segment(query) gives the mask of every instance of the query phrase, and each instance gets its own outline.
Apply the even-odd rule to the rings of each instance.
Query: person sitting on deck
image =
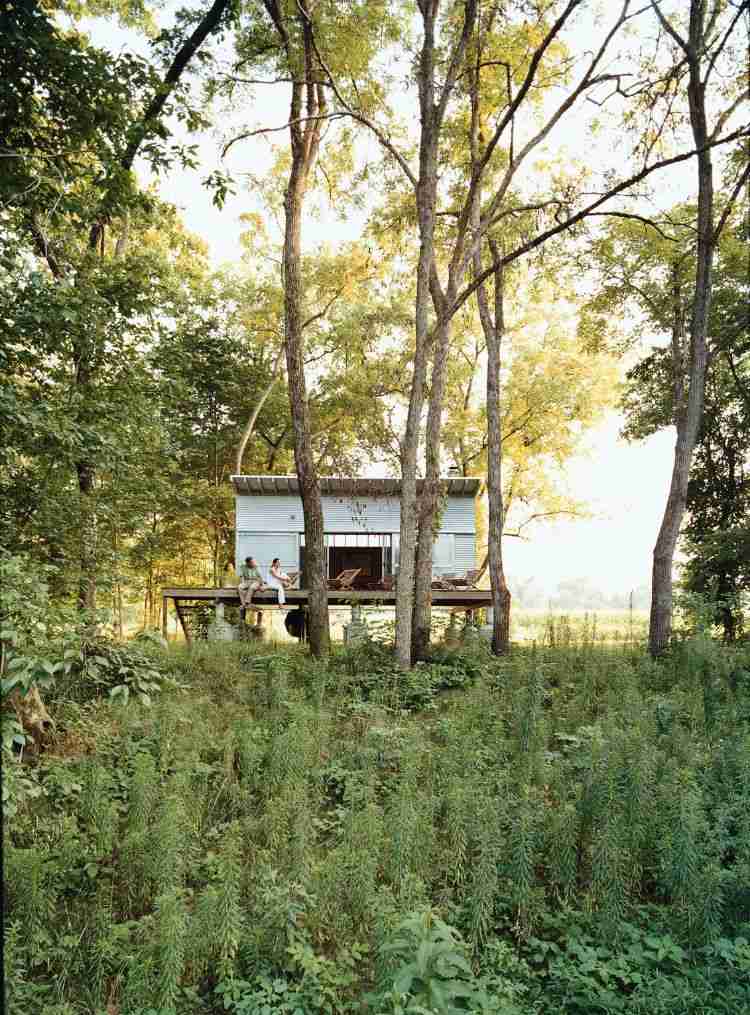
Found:
[[[239,578],[238,591],[243,611],[247,606],[251,604],[253,591],[265,589],[267,586],[258,567],[256,562],[253,557],[247,557],[244,564],[239,568]]]
[[[221,581],[221,586],[225,588],[233,588],[237,586],[237,576],[235,572],[233,560],[228,560],[225,565]]]
[[[285,605],[285,590],[291,583],[290,577],[281,568],[280,560],[278,557],[273,559],[269,571],[268,584],[273,588],[277,588],[278,604]]]

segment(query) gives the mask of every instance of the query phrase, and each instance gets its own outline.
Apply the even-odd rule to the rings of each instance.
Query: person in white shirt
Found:
[[[270,567],[267,581],[268,585],[277,589],[278,605],[285,605],[285,589],[291,584],[291,580],[288,575],[282,570],[279,558],[274,558]]]

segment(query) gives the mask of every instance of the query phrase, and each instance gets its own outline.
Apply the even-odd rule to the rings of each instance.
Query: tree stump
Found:
[[[33,686],[25,695],[18,689],[14,690],[7,699],[13,708],[17,718],[26,733],[30,735],[33,745],[32,750],[36,752],[40,749],[43,743],[49,739],[54,727],[54,723],[42,700],[37,687]]]

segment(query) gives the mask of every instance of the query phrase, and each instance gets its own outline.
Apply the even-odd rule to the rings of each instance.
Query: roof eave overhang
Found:
[[[360,496],[365,497],[400,496],[401,482],[398,478],[376,477],[319,477],[320,494],[344,497]],[[299,482],[297,476],[233,475],[229,478],[236,493],[244,495],[300,495]],[[481,481],[476,477],[449,477],[441,479],[441,485],[445,493],[450,496],[477,496]],[[420,479],[417,485],[420,492],[423,483]]]

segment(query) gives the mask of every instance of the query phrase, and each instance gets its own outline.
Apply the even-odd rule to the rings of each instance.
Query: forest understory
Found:
[[[678,642],[665,660],[653,661],[639,642],[602,647],[583,629],[557,623],[540,643],[499,660],[481,646],[453,652],[435,648],[428,663],[398,671],[388,650],[372,643],[316,661],[295,647],[202,644],[163,648],[148,638],[121,646],[91,643],[46,695],[56,732],[40,754],[12,758],[9,736],[4,749],[4,972],[8,1015],[190,1015],[303,1013],[492,1012],[517,1015],[604,1012],[737,1015],[750,1009],[750,646],[725,648],[700,635]]]

